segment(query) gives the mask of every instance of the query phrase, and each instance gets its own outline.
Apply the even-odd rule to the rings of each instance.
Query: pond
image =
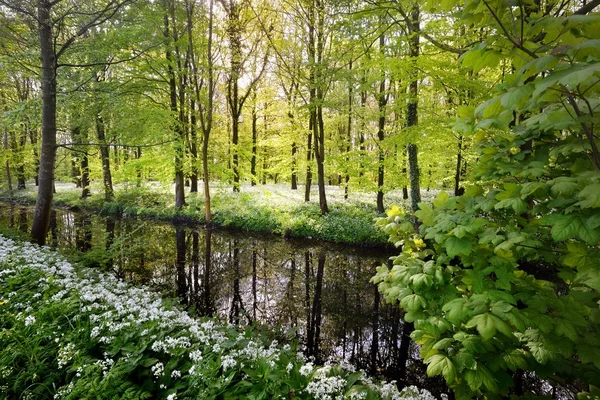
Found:
[[[306,355],[321,364],[329,360],[344,361],[375,375],[427,388],[435,395],[447,391],[439,379],[433,380],[426,377],[425,368],[418,356],[418,348],[410,341],[398,308],[386,304],[374,285],[369,282],[377,266],[387,262],[396,250],[353,247],[304,239],[288,239],[268,234],[259,234],[236,230],[210,229],[200,226],[176,225],[150,220],[106,217],[72,210],[53,209],[47,245],[69,252],[77,249],[83,264],[111,269],[117,276],[156,288],[169,296],[178,296],[183,304],[194,309],[201,315],[214,316],[236,324],[257,323],[268,328],[293,329]],[[30,228],[33,208],[0,202],[0,226],[26,231]]]

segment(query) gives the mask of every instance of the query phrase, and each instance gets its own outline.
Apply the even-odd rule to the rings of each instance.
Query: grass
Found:
[[[318,201],[304,202],[304,187],[292,191],[287,185],[243,185],[240,193],[233,192],[229,186],[215,184],[212,188],[212,201],[213,223],[221,226],[251,231],[270,232],[288,237],[302,237],[365,246],[381,246],[387,244],[387,236],[373,224],[377,216],[374,193],[351,192],[348,200],[344,199],[343,188],[332,186],[326,188],[330,212],[327,216],[321,216]],[[115,201],[105,202],[99,186],[92,186],[92,196],[86,199],[79,198],[81,191],[71,183],[56,183],[55,205],[93,210],[108,214],[204,223],[204,199],[202,193],[186,193],[186,206],[180,210],[174,208],[174,191],[172,186],[149,182],[139,187],[128,184],[117,185],[115,189]],[[0,192],[0,200],[33,203],[36,196],[36,188],[30,184],[28,189],[14,192],[12,197],[5,191]],[[408,206],[399,191],[386,194],[386,206],[398,205],[402,207]],[[311,191],[311,199],[318,199],[317,187]],[[423,193],[424,199],[437,193]]]

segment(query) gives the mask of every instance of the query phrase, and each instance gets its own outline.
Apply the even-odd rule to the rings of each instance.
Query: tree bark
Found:
[[[54,41],[51,23],[51,10],[53,2],[49,0],[38,0],[38,17],[40,44],[40,51],[42,66],[42,78],[41,82],[42,98],[42,133],[40,163],[38,175],[39,179],[39,185],[31,233],[34,240],[40,245],[44,245],[50,221],[50,214],[53,196],[54,171],[56,152],[56,59],[54,51]]]
[[[297,147],[296,142],[293,142],[291,146],[291,160],[292,164],[291,171],[292,169],[291,176],[291,189],[293,190],[297,190],[297,172],[296,159]]]
[[[253,95],[252,118],[252,145],[251,168],[251,186],[255,186],[257,179],[256,171],[257,155],[257,135],[258,137],[257,129],[257,125],[258,117],[256,109],[256,91]]]
[[[379,86],[378,101],[378,109],[379,113],[378,124],[378,174],[377,183],[378,187],[377,194],[377,212],[381,214],[385,212],[383,200],[384,194],[383,190],[384,180],[384,171],[385,153],[383,147],[383,140],[385,139],[386,109],[387,102],[386,93],[386,86],[385,88],[386,80],[384,68],[382,65],[381,81]],[[385,48],[385,35],[381,34],[379,38],[379,49],[381,57],[385,57],[384,46]]]
[[[420,175],[417,156],[418,152],[416,143],[408,143],[407,148],[409,169],[410,187],[411,208],[414,212],[418,210],[418,204],[421,200],[420,193]],[[407,128],[417,126],[418,122],[418,79],[416,76],[416,65],[413,68],[411,81],[409,85],[409,100],[407,108]],[[412,10],[411,15],[411,23],[409,26],[409,40],[410,56],[415,65],[419,56],[419,6],[415,5]]]
[[[99,113],[96,117],[96,121],[97,135],[100,146],[100,153],[102,165],[105,200],[108,202],[114,200],[114,192],[112,182],[112,178],[110,166],[110,159],[109,148],[106,142],[105,133],[105,125],[102,117]]]
[[[178,118],[174,128],[177,140],[175,144],[175,209],[181,209],[185,204],[184,179],[183,167],[184,149],[184,131],[180,114],[178,110],[177,82],[173,65],[173,57],[169,43],[167,43],[165,55],[168,65],[168,71],[170,98],[170,109],[174,118]],[[168,0],[167,6],[168,10],[164,16],[164,35],[168,42],[175,39],[171,35],[171,31],[176,32],[176,28],[174,25],[171,29],[169,22],[169,13],[174,20],[174,0]],[[178,95],[183,96],[183,92]]]

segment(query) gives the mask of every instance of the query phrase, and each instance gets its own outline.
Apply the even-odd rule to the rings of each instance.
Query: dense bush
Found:
[[[497,89],[496,95],[476,109],[463,109],[463,120],[456,125],[463,133],[475,135],[480,147],[479,163],[473,178],[478,184],[467,189],[463,196],[450,198],[444,192],[431,204],[421,203],[415,220],[396,207],[379,223],[394,243],[403,248],[392,268],[381,266],[374,280],[388,301],[398,303],[415,327],[412,337],[419,344],[430,375],[442,375],[459,397],[521,395],[526,391],[525,378],[532,377],[546,381],[534,393],[570,397],[599,396],[600,368],[600,241],[600,157],[597,127],[600,88],[598,39],[600,15],[574,15],[555,18],[535,13],[520,16],[524,34],[533,41],[542,37],[553,46],[530,46],[516,56],[514,45],[501,30],[484,46],[477,46],[463,57],[466,68],[483,68],[490,59],[505,57],[516,69]],[[490,24],[489,11],[478,2],[466,1],[469,23]],[[508,25],[515,9],[508,2],[494,2],[499,21]]]

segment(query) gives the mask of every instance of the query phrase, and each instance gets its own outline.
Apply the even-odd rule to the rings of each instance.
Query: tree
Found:
[[[234,185],[232,190],[240,191],[239,151],[238,147],[240,122],[243,106],[264,73],[266,68],[269,55],[268,50],[261,47],[264,31],[249,32],[249,25],[252,20],[249,3],[237,0],[219,0],[227,16],[227,35],[229,42],[229,67],[227,79],[227,103],[231,118],[233,160],[232,164]],[[262,59],[261,66],[251,74],[251,78],[245,89],[240,87],[240,81],[252,57]],[[241,44],[243,40],[250,40],[249,46]],[[252,32],[258,36],[252,37]]]
[[[514,6],[501,1],[464,2],[464,19],[491,34],[463,55],[462,64],[476,73],[485,68],[492,69],[505,61],[513,69],[495,89],[494,95],[477,107],[463,107],[455,129],[478,140],[479,162],[473,177],[479,183],[466,189],[465,195],[451,198],[444,192],[430,205],[421,202],[416,213],[420,227],[416,231],[410,220],[397,209],[379,222],[395,241],[403,240],[403,249],[390,270],[383,265],[374,279],[383,294],[406,311],[405,319],[415,324],[412,338],[419,344],[430,375],[442,375],[458,397],[524,394],[523,377],[528,370],[553,385],[555,392],[568,397],[584,391],[597,396],[595,385],[600,379],[598,304],[600,297],[600,271],[595,260],[599,257],[600,225],[596,223],[600,180],[598,157],[597,110],[600,91],[600,53],[597,46],[600,15],[590,13],[593,7],[576,2],[560,6],[546,3]]]
[[[32,21],[39,36],[39,45],[41,64],[42,119],[42,130],[39,174],[39,186],[31,234],[38,244],[44,244],[49,225],[50,211],[53,196],[54,182],[54,172],[56,153],[56,99],[58,86],[57,77],[57,71],[61,66],[61,59],[65,57],[68,51],[84,38],[87,32],[111,19],[123,8],[135,0],[115,0],[92,2],[81,2],[74,7],[50,0],[38,0],[35,5],[27,4],[14,0],[1,0],[0,5],[7,7],[10,11],[24,16]],[[77,21],[75,26],[64,26],[63,21]]]

